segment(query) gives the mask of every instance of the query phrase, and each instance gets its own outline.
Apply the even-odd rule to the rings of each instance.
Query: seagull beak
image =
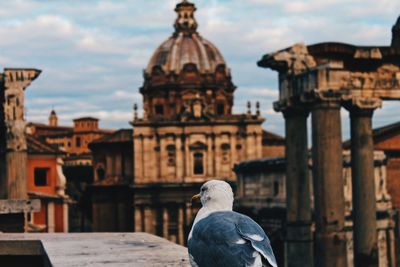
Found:
[[[201,198],[200,194],[198,194],[194,195],[191,199],[191,202],[194,203],[194,202],[198,202]]]

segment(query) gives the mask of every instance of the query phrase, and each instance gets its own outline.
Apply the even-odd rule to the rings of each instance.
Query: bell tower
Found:
[[[58,126],[58,118],[56,113],[53,108],[49,116],[49,125],[52,126]]]

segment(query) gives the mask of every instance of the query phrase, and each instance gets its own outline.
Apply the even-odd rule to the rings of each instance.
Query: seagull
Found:
[[[258,224],[248,216],[232,211],[234,198],[231,186],[226,182],[218,180],[211,180],[201,185],[200,194],[193,196],[192,200],[201,200],[202,207],[197,214],[188,237],[188,247],[190,263],[192,267],[250,267],[277,267],[276,260],[269,240],[266,234]]]

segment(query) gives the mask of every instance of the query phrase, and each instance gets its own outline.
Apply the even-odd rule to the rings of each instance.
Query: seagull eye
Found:
[[[201,192],[203,192],[207,189],[204,187],[203,187],[201,188]]]

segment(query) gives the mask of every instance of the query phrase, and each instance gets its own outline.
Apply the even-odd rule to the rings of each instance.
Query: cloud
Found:
[[[171,35],[175,18],[174,6],[179,0],[127,1],[108,0],[68,1],[15,0],[3,2],[0,12],[0,67],[35,67],[43,70],[42,74],[26,91],[26,102],[29,120],[45,122],[53,105],[64,123],[69,125],[74,117],[90,115],[100,117],[103,127],[129,127],[133,102],[142,103],[142,97],[138,91],[143,82],[142,72],[154,51],[160,43]],[[199,32],[218,47],[232,71],[233,81],[238,87],[235,96],[235,112],[246,112],[246,101],[260,101],[262,114],[266,117],[265,127],[284,134],[282,115],[273,111],[272,104],[278,97],[278,80],[275,72],[257,67],[256,62],[265,54],[291,45],[298,42],[312,43],[326,41],[336,41],[369,45],[389,45],[391,37],[391,28],[398,16],[400,1],[382,0],[378,6],[374,0],[297,0],[291,1],[269,0],[207,0],[195,2],[198,8],[196,15],[199,25]],[[382,125],[398,120],[395,106],[385,105],[374,117],[374,125]],[[349,126],[344,126],[346,134]]]

